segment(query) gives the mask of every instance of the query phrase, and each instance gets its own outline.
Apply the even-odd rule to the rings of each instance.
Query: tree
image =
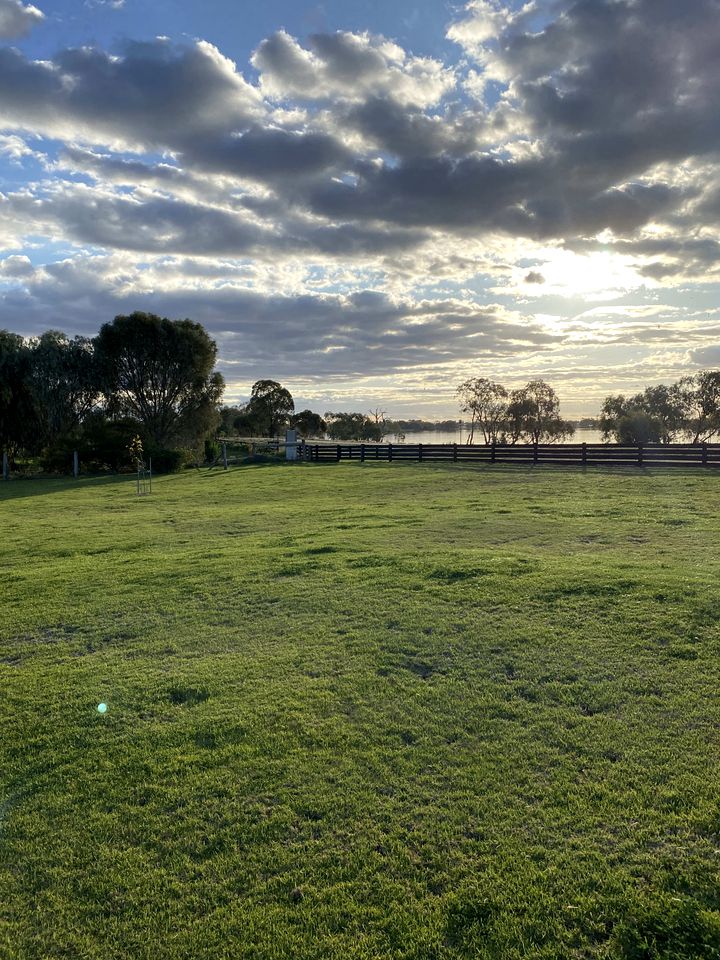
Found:
[[[707,442],[720,432],[720,371],[703,371],[694,376],[682,378],[677,385],[682,407],[684,431],[693,443]]]
[[[242,407],[232,406],[221,406],[218,411],[219,415],[219,423],[217,429],[218,435],[225,436],[236,432],[235,422],[238,417],[242,415],[243,411]]]
[[[250,400],[241,412],[239,430],[242,434],[243,425],[251,435],[272,436],[278,436],[281,430],[286,428],[294,411],[294,403],[291,393],[279,383],[273,380],[267,379],[256,381],[252,388]]]
[[[306,409],[292,416],[290,422],[290,426],[298,431],[303,438],[314,437],[323,437],[326,431],[326,424],[322,417],[318,414]]]
[[[686,412],[690,399],[690,390],[684,396],[679,383],[670,386],[659,385],[648,387],[643,392],[627,398],[622,395],[606,397],[599,422],[605,438],[611,437],[621,443],[670,443],[686,430]]]
[[[34,417],[34,409],[30,387],[30,352],[21,336],[0,329],[0,448],[6,450],[11,461],[19,448],[30,444],[32,440]]]
[[[324,414],[327,426],[327,434],[330,439],[339,440],[380,441],[383,437],[383,427],[362,413],[342,412],[334,413],[328,412]]]
[[[480,425],[485,445],[496,441],[503,426],[506,417],[508,392],[504,386],[483,377],[469,379],[460,384],[456,391],[460,404],[460,411],[471,416],[470,428],[467,440],[468,445],[473,442],[476,425]]]
[[[630,407],[627,413],[618,418],[615,428],[616,441],[621,444],[637,445],[647,443],[660,443],[663,435],[663,426],[660,420],[653,417],[644,410],[637,407]]]
[[[369,411],[368,419],[372,421],[380,431],[378,439],[381,440],[383,439],[388,430],[388,421],[386,418],[386,411],[377,407],[373,410]]]
[[[523,438],[535,444],[544,441],[553,442],[571,437],[574,432],[574,426],[560,417],[559,408],[559,399],[554,389],[542,379],[529,381],[524,387],[511,392],[507,409],[503,438],[514,444]]]
[[[201,325],[188,320],[174,321],[149,313],[135,312],[127,316],[117,316],[112,323],[103,325],[95,342],[98,360],[109,410],[115,415],[125,415],[137,419],[142,425],[147,439],[160,448],[176,445],[196,445],[215,429],[218,417],[217,408],[225,382],[219,373],[213,373],[217,352],[216,345]]]
[[[83,420],[95,407],[100,397],[101,387],[99,373],[92,340],[77,336],[71,339],[59,331],[50,330],[30,342],[30,384],[40,445],[46,447],[75,436]]]

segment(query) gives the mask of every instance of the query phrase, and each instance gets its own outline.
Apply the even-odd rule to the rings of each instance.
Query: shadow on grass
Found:
[[[8,481],[0,481],[0,502],[27,498],[39,495],[46,495],[52,492],[63,492],[71,490],[85,489],[91,486],[114,486],[120,484],[134,484],[136,479],[134,474],[101,475],[83,476],[77,479],[70,477],[34,476],[30,477],[15,477]]]

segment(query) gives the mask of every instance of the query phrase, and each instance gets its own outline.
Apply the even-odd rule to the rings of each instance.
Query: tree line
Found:
[[[622,444],[663,443],[686,441],[696,444],[710,441],[720,435],[720,371],[704,371],[692,376],[687,376],[672,385],[654,385],[633,396],[616,395],[605,398],[599,419],[590,423],[602,431],[603,438]],[[559,400],[554,389],[543,380],[534,380],[511,392],[501,384],[484,377],[467,379],[456,389],[461,411],[470,417],[467,443],[473,443],[477,433],[485,444],[497,443],[504,444],[551,442],[566,440],[574,434],[575,425],[560,416]]]
[[[561,441],[571,437],[575,429],[573,424],[560,416],[560,404],[557,394],[552,386],[540,379],[530,381],[523,387],[510,391],[500,383],[483,377],[469,379],[460,384],[456,391],[461,411],[470,417],[467,444],[473,444],[477,432],[485,444],[515,444],[519,442],[535,443]]]
[[[20,454],[39,457],[45,469],[65,469],[71,451],[76,449],[85,463],[117,470],[131,465],[130,441],[138,434],[156,469],[172,469],[197,453],[207,437],[213,435],[219,419],[218,407],[225,386],[221,374],[214,370],[217,354],[216,345],[201,325],[188,320],[172,321],[152,314],[136,312],[104,324],[95,338],[71,337],[53,329],[29,340],[7,331],[0,331],[0,444],[13,463]]]
[[[221,407],[225,380],[215,369],[218,347],[200,324],[187,320],[172,321],[149,313],[135,312],[104,324],[96,337],[72,337],[53,329],[31,339],[0,330],[0,445],[13,463],[19,455],[37,457],[46,469],[66,469],[73,449],[87,465],[120,470],[132,466],[131,440],[139,436],[156,469],[171,469],[218,453],[213,439],[219,436],[274,437],[293,427],[304,438],[370,442],[425,429],[455,429],[457,421],[390,420],[380,407],[367,413],[330,410],[322,415],[306,408],[297,412],[291,392],[277,380],[256,380],[246,404]],[[607,396],[597,423],[605,439],[630,444],[679,441],[706,442],[720,436],[720,371],[704,371],[669,385],[654,385],[633,396]],[[513,391],[485,377],[466,379],[456,390],[460,410],[469,420],[467,442],[511,444],[561,441],[572,437],[575,425],[561,416],[559,398],[551,385],[538,378]]]
[[[703,371],[693,376],[686,376],[673,384],[652,386],[633,396],[616,395],[607,397],[603,404],[599,425],[605,438],[628,444],[677,442],[684,440],[695,444],[711,441],[720,434],[720,371]]]

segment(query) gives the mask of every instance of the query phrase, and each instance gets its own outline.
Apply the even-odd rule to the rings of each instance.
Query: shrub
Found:
[[[197,459],[193,451],[185,449],[178,449],[156,448],[152,447],[146,450],[146,462],[148,458],[152,461],[153,473],[170,473],[180,471],[186,466],[195,463]]]

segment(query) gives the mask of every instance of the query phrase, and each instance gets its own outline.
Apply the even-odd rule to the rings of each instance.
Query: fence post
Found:
[[[702,465],[707,467],[708,459],[707,443],[703,441],[702,446]]]
[[[365,445],[366,444],[362,443],[360,449],[360,458],[363,463],[365,459]]]
[[[392,461],[393,457],[392,456],[392,443],[388,443],[388,461]]]
[[[228,470],[227,449],[226,444],[224,441],[222,444],[222,454],[224,470]]]
[[[149,466],[149,492],[151,495],[152,491],[152,460],[149,456],[149,462],[148,460]]]
[[[491,447],[491,462],[495,463],[496,459],[496,445],[495,441],[493,441]]]
[[[319,446],[317,443],[315,446],[315,462],[319,461]]]
[[[336,457],[337,461],[340,461],[341,457],[341,448],[339,444],[338,443],[336,450]]]
[[[536,464],[538,463],[538,444],[536,441],[533,445],[533,463]]]
[[[10,473],[9,472],[9,460],[7,452],[3,450],[2,461],[2,465],[3,479],[7,481],[9,480]]]
[[[453,445],[453,460],[457,462],[457,444],[456,441]]]
[[[423,461],[423,444],[419,442],[418,447],[418,457],[419,461]]]
[[[643,464],[643,446],[640,442],[638,445],[638,464],[639,466]]]
[[[79,475],[79,459],[77,449],[73,453],[73,476],[77,479]]]
[[[587,443],[583,441],[582,446],[582,463],[585,464],[587,463]]]

